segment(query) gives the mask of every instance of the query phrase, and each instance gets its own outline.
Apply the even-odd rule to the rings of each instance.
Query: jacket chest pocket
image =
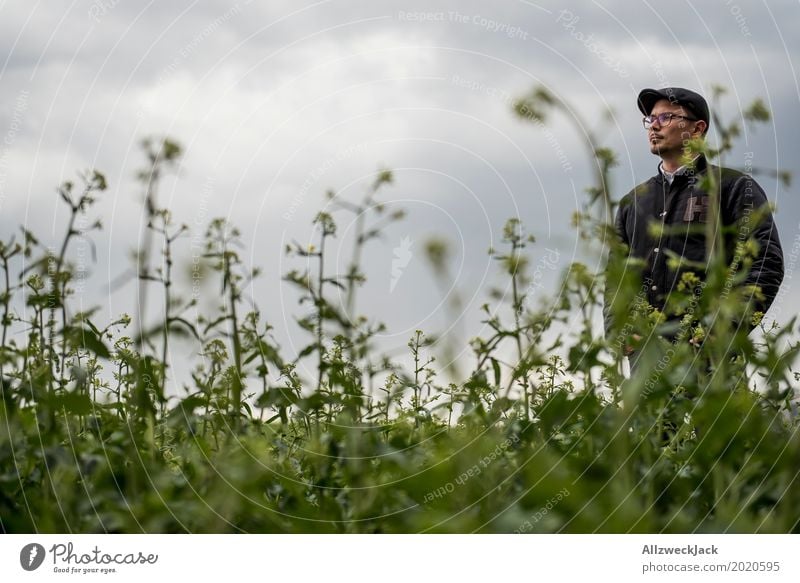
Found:
[[[708,221],[709,199],[708,195],[696,194],[692,194],[684,199],[679,203],[675,217],[678,222],[687,223],[704,224]]]
[[[680,256],[690,261],[703,262],[706,256],[706,224],[709,219],[709,207],[710,197],[706,194],[699,192],[691,192],[678,200],[672,215],[671,225],[672,229],[668,247]]]

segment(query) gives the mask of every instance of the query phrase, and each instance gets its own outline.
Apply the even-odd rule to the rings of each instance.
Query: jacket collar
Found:
[[[693,171],[691,165],[684,166],[680,172],[681,173],[675,175],[675,179],[681,176],[688,176],[689,180],[693,181],[695,176],[695,175],[704,173],[708,166],[707,161],[704,155],[700,154],[693,160],[694,164]],[[661,169],[662,162],[659,162],[655,178],[657,182],[661,183],[665,182],[665,177]]]

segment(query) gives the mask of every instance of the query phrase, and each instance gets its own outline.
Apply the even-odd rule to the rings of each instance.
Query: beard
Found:
[[[674,149],[675,148],[671,148],[664,137],[660,137],[655,140],[648,140],[648,144],[650,148],[651,153],[659,156],[672,154]]]

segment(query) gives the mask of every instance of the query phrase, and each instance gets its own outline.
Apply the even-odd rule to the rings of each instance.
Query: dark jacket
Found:
[[[713,172],[720,186],[720,218],[724,226],[734,226],[734,232],[727,232],[724,237],[727,265],[732,264],[736,243],[753,237],[760,247],[744,283],[759,285],[765,298],[762,302],[753,298],[754,311],[766,312],[776,296],[784,276],[783,254],[777,231],[764,191],[751,176],[735,170],[707,164],[705,158],[699,157],[695,167],[683,175],[676,175],[671,186],[661,173],[636,187],[620,201],[615,223],[617,233],[629,248],[630,255],[642,259],[645,264],[641,278],[649,284],[646,289],[648,303],[659,309],[663,309],[666,297],[677,285],[683,272],[692,271],[702,279],[705,271],[693,265],[676,270],[668,268],[668,251],[693,262],[706,263],[706,236],[703,228],[708,218],[708,194],[700,189],[701,180],[707,172]],[[649,224],[662,222],[670,228],[660,237],[650,232]],[[760,222],[756,221],[757,208],[767,212]],[[611,321],[606,309],[606,329]]]

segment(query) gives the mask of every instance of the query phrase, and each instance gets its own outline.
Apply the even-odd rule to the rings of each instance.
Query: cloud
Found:
[[[583,256],[568,219],[580,206],[593,169],[585,153],[582,132],[566,114],[553,115],[545,128],[519,122],[511,112],[511,101],[540,82],[572,105],[583,120],[618,151],[621,163],[613,178],[617,197],[654,172],[656,161],[645,148],[634,98],[640,87],[681,84],[708,91],[715,82],[732,89],[719,105],[729,115],[756,96],[766,96],[779,124],[747,135],[747,145],[764,165],[797,171],[798,85],[791,57],[800,48],[794,32],[800,11],[789,5],[755,8],[749,3],[632,4],[621,0],[558,4],[506,0],[490,5],[484,2],[343,1],[238,3],[184,1],[145,5],[111,0],[81,1],[62,8],[13,0],[0,6],[0,51],[8,57],[0,70],[0,134],[14,123],[14,103],[23,90],[29,95],[12,144],[0,153],[7,162],[0,190],[4,228],[22,222],[54,234],[59,214],[54,187],[80,170],[95,166],[107,173],[111,187],[97,211],[107,219],[98,271],[106,277],[120,272],[141,228],[140,187],[132,178],[144,162],[137,145],[145,135],[171,135],[186,147],[180,174],[166,183],[158,195],[180,220],[200,229],[203,221],[221,215],[241,226],[250,245],[247,256],[270,276],[258,291],[260,303],[289,311],[275,282],[289,264],[281,255],[281,243],[310,238],[309,223],[329,188],[357,198],[380,167],[397,168],[397,183],[384,194],[386,202],[409,208],[411,220],[393,227],[365,270],[379,273],[375,291],[389,286],[393,245],[408,236],[416,252],[394,291],[410,301],[397,303],[392,314],[395,331],[419,324],[446,325],[419,253],[426,235],[434,231],[461,242],[459,284],[477,291],[469,320],[478,321],[477,308],[493,270],[485,249],[496,241],[506,217],[517,215],[543,240],[558,244],[562,258]],[[778,223],[790,241],[798,229],[791,218],[800,208],[774,181],[763,180],[772,198],[781,201]],[[365,313],[383,312],[385,294],[371,291],[361,294]],[[101,297],[110,309],[126,309],[123,295]]]

